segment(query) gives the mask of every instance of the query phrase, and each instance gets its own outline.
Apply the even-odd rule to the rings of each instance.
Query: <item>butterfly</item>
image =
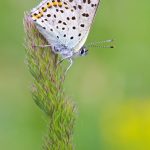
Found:
[[[32,9],[30,13],[31,17],[40,33],[43,35],[48,42],[48,43],[49,44],[44,47],[49,46],[51,47],[53,52],[62,56],[62,60],[59,62],[61,62],[66,59],[70,62],[70,64],[67,69],[66,72],[68,71],[71,66],[73,62],[73,58],[77,56],[84,56],[87,54],[88,50],[84,45],[85,42],[87,38],[96,13],[98,7],[100,3],[100,0],[43,0],[38,6]]]

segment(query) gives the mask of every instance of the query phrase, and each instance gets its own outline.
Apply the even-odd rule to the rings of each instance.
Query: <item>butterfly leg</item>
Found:
[[[67,59],[69,62],[70,63],[65,72],[65,76],[71,67],[73,63],[72,57],[70,56],[66,56],[68,57],[65,57],[58,62],[57,65],[58,65],[63,62],[63,61]]]
[[[68,57],[65,57],[58,62],[57,65],[61,63],[65,60],[68,59],[68,60],[72,58],[70,56],[66,56]]]
[[[52,46],[50,45],[33,45],[33,47],[45,48],[50,47]]]
[[[68,59],[70,63],[68,67],[65,72],[66,75],[67,73],[71,67],[73,63],[73,62],[72,58],[70,58]]]

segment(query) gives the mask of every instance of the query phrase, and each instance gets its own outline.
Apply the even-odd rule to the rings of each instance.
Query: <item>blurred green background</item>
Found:
[[[87,57],[77,59],[67,76],[66,83],[66,91],[75,101],[78,106],[78,117],[75,129],[75,134],[74,141],[76,150],[150,150],[150,57],[150,7],[150,0],[139,1],[135,0],[103,0],[101,6],[98,12],[87,42],[96,41],[113,38],[115,41],[116,49],[100,49],[92,48]],[[33,102],[30,93],[31,77],[24,63],[25,53],[23,45],[24,35],[22,20],[25,11],[29,10],[39,2],[36,0],[16,0],[10,1],[6,0],[0,2],[0,91],[0,150],[41,150],[42,138],[46,131],[46,125],[44,115]]]

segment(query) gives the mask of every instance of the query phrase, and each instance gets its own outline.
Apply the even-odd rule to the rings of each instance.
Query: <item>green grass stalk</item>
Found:
[[[60,59],[58,55],[54,54],[49,47],[43,48],[38,47],[38,45],[47,45],[47,42],[39,32],[36,28],[30,17],[27,15],[25,15],[24,22],[25,36],[26,58],[26,62],[30,72],[33,76],[33,80],[31,92],[32,92],[33,99],[37,105],[47,116],[49,120],[48,131],[45,137],[44,136],[43,150],[74,150],[73,141],[73,130],[75,122],[76,114],[76,107],[70,99],[64,92],[65,69],[63,65],[57,65],[57,63]]]

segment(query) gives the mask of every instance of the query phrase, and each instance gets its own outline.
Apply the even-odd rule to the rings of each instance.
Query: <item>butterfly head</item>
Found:
[[[88,50],[84,45],[83,48],[82,46],[78,52],[78,56],[86,56],[88,54]]]

